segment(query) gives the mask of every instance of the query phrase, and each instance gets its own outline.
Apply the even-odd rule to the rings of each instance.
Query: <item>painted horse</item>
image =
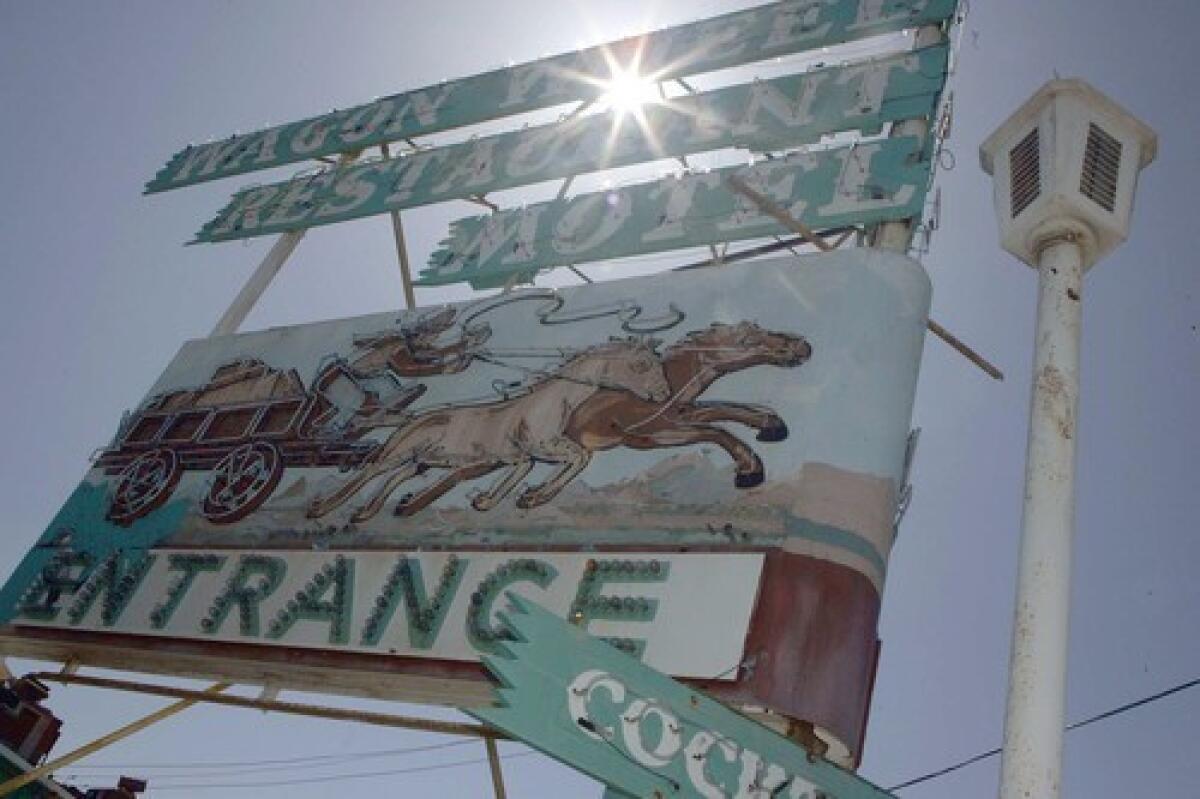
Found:
[[[787,438],[789,428],[771,408],[743,403],[698,401],[698,397],[721,376],[756,366],[799,367],[811,357],[812,348],[803,337],[766,330],[751,322],[732,325],[718,323],[690,333],[664,351],[661,364],[670,388],[670,399],[663,404],[639,398],[596,395],[574,411],[565,434],[588,453],[624,446],[641,450],[709,444],[722,448],[736,463],[735,486],[748,489],[762,483],[766,475],[761,459],[749,445],[716,423],[737,423],[757,430],[758,441],[775,442]],[[556,487],[548,483],[536,489],[543,499],[552,497]]]
[[[351,516],[354,523],[373,518],[401,484],[432,469],[446,470],[435,482],[404,498],[395,510],[398,515],[412,515],[461,483],[501,470],[507,470],[489,490],[473,499],[475,509],[486,510],[515,487],[539,462],[559,466],[547,484],[561,487],[575,477],[588,461],[588,454],[565,432],[576,409],[600,393],[626,397],[631,401],[659,404],[668,401],[671,391],[656,352],[651,345],[632,338],[586,348],[552,372],[544,373],[518,395],[486,403],[454,406],[417,413],[396,430],[358,472],[328,496],[314,498],[307,511],[309,517],[322,517],[346,502],[377,477],[384,480],[368,501]],[[522,494],[517,505],[532,508],[550,497],[531,489]]]

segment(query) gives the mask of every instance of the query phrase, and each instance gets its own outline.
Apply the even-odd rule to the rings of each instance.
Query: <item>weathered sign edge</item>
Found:
[[[521,736],[516,729],[505,725],[505,708],[512,707],[503,692],[514,687],[507,678],[505,662],[519,661],[518,651],[531,643],[518,621],[521,616],[562,627],[574,638],[574,649],[604,647],[616,660],[628,657],[594,636],[547,611],[535,602],[511,592],[504,592],[509,606],[497,612],[497,618],[515,638],[508,644],[500,646],[501,655],[481,656],[481,661],[492,684],[493,702],[490,707],[460,708],[466,715],[502,730],[564,765],[583,771],[603,783],[603,776],[570,762],[555,752]],[[894,795],[874,783],[823,758],[813,755],[766,725],[714,698],[695,686],[684,684],[631,658],[629,666],[660,686],[670,683],[680,690],[701,696],[700,702],[711,703],[717,712],[726,711],[735,717],[735,723],[745,729],[751,724],[755,732],[777,740],[779,744],[795,748],[803,759],[816,770],[827,772],[839,782],[851,782],[876,797],[894,799]]]

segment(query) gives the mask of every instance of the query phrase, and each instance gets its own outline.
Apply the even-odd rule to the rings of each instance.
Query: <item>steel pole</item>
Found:
[[[1042,248],[1039,258],[1039,295],[1017,595],[1013,633],[1000,792],[1001,799],[1057,799],[1061,792],[1061,769],[1064,730],[1071,553],[1074,522],[1074,483],[1083,264],[1081,246],[1070,236],[1062,236]]]
[[[305,228],[281,234],[214,328],[210,335],[215,336],[229,335],[237,332],[243,322],[297,246],[305,234]]]
[[[415,309],[416,303],[410,268],[405,234],[399,210],[392,210],[390,215],[401,274],[403,291],[407,310]],[[380,145],[382,155],[385,160],[390,159],[389,145],[385,142]]]

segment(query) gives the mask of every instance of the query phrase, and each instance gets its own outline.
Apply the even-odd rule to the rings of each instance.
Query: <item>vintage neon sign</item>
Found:
[[[177,152],[146,187],[148,194],[230,176],[470,125],[505,116],[598,96],[615,71],[636,63],[641,72],[662,80],[715,70],[927,24],[940,24],[954,12],[956,0],[788,0],[633,37],[575,52],[386,97],[373,102],[292,123],[187,148]]]
[[[817,229],[909,218],[921,214],[927,183],[927,165],[921,161],[922,149],[918,140],[907,138],[876,141],[813,153],[803,152],[750,165],[685,174],[656,181],[467,218],[452,223],[450,235],[433,254],[419,281],[424,286],[469,281],[475,289],[501,286],[514,276],[527,280],[542,269],[669,250],[687,246],[744,240],[787,232],[778,222],[725,184],[726,177],[735,175],[772,198],[799,220]]]
[[[651,798],[673,796],[701,799],[888,799],[891,794],[813,754],[731,709],[622,654],[529,601],[513,595],[501,618],[511,633],[501,652],[484,658],[497,683],[497,706],[469,712],[549,755],[604,782],[618,795]]]
[[[873,61],[729,87],[644,107],[641,121],[621,120],[618,111],[572,118],[552,125],[498,134],[390,159],[352,165],[242,191],[196,234],[197,242],[227,241],[327,224],[672,156],[733,147],[759,152],[788,148],[815,141],[825,134],[849,130],[877,130],[887,122],[931,114],[945,78],[947,48],[940,46]]]

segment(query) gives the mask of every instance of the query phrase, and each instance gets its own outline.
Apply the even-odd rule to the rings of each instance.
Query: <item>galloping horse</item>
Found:
[[[718,422],[735,422],[755,429],[759,441],[772,442],[784,440],[789,433],[785,422],[768,407],[726,402],[696,402],[697,397],[721,376],[758,365],[798,367],[811,358],[811,347],[803,337],[769,331],[747,321],[735,325],[715,324],[689,334],[663,351],[662,366],[671,390],[670,400],[662,404],[635,397],[598,394],[575,410],[565,434],[588,453],[623,446],[640,450],[708,443],[724,449],[736,463],[735,486],[746,489],[760,484],[766,479],[762,461],[753,449],[728,431],[712,424]],[[542,496],[553,488],[548,484],[540,488]]]
[[[419,511],[463,481],[473,480],[503,468],[509,471],[487,492],[474,498],[473,506],[484,511],[515,487],[537,462],[558,464],[560,468],[550,482],[565,485],[587,464],[587,454],[564,432],[576,408],[598,394],[610,394],[653,404],[667,401],[671,391],[652,345],[633,340],[621,340],[586,349],[527,387],[521,395],[486,403],[457,406],[417,413],[386,440],[369,462],[357,473],[330,495],[313,499],[307,512],[310,517],[321,517],[343,504],[375,478],[385,476],[384,482],[351,519],[357,523],[372,518],[402,483],[433,468],[449,470],[430,485],[405,498],[395,510],[399,516]],[[517,504],[527,508],[545,501],[535,492],[526,491]]]

